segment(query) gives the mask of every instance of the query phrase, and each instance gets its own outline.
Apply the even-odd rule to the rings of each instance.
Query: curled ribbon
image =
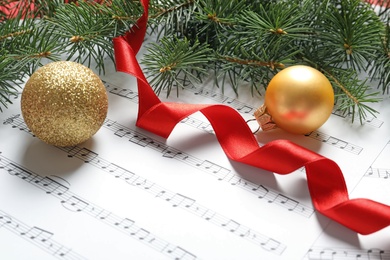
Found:
[[[118,37],[113,40],[117,70],[136,76],[139,94],[139,108],[137,122],[138,126],[163,137],[168,138],[175,125],[191,114],[200,111],[208,119],[214,130],[221,146],[228,157],[232,160],[250,165],[280,174],[288,174],[304,166],[306,170],[307,180],[309,190],[313,204],[317,211],[335,221],[361,234],[370,234],[388,226],[390,222],[390,206],[368,199],[349,199],[348,192],[343,175],[338,165],[333,161],[287,140],[277,140],[260,147],[247,124],[237,111],[225,105],[201,105],[161,102],[147,81],[137,60],[136,55],[142,44],[147,29],[148,11],[149,0],[140,0],[145,10],[137,24],[123,36]]]

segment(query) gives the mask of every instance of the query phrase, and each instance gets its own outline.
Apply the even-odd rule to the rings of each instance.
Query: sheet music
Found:
[[[111,66],[102,78],[109,96],[109,112],[103,126],[93,138],[77,146],[61,148],[48,145],[37,139],[26,126],[21,115],[19,97],[1,115],[0,134],[2,138],[0,145],[0,257],[4,259],[258,259],[390,259],[390,227],[366,236],[359,235],[317,213],[312,205],[307,187],[304,168],[283,176],[228,160],[218,143],[209,123],[199,112],[181,121],[167,140],[135,127],[138,99],[135,79],[128,75],[116,73]],[[292,135],[278,129],[265,133],[260,131],[255,135],[261,145],[275,139],[288,139],[336,161],[342,169],[352,198],[364,197],[390,204],[390,105],[389,98],[385,96],[383,101],[375,105],[380,113],[377,118],[369,116],[361,125],[336,111],[320,129],[306,135]],[[159,98],[176,102],[199,103],[221,103],[237,109],[246,120],[251,119],[255,109],[263,103],[263,96],[252,97],[243,88],[237,97],[226,87],[224,92],[214,87],[211,80],[203,85],[180,91],[179,97]]]

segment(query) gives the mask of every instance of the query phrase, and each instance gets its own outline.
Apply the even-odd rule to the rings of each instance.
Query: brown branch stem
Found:
[[[285,65],[281,63],[273,62],[271,61],[267,62],[255,60],[248,60],[224,56],[220,57],[224,60],[231,62],[240,64],[245,65],[255,66],[264,67],[269,67],[272,69],[278,68],[282,69],[285,68]]]
[[[166,14],[169,13],[173,12],[179,9],[184,8],[191,5],[195,3],[195,0],[188,0],[188,1],[176,6],[172,6],[172,7],[166,9],[162,8],[159,9],[159,12],[149,17],[150,19],[154,19],[158,17]]]

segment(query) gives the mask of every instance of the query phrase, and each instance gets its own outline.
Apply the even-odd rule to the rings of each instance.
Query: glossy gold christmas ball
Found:
[[[317,129],[326,122],[332,112],[334,104],[334,93],[330,82],[322,73],[315,69],[308,66],[296,65],[284,69],[275,75],[270,82],[267,88],[265,96],[265,104],[268,111],[277,126],[289,132],[297,134],[307,134]]]
[[[99,130],[106,118],[108,106],[108,98],[104,85],[98,76],[91,70],[83,65],[73,62],[65,61],[50,63],[42,67],[35,72],[26,83],[22,93],[21,102],[21,106],[22,114],[26,124],[35,136],[49,144],[62,147],[76,145],[87,140]]]

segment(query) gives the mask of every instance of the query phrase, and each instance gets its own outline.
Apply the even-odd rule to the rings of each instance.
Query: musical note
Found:
[[[343,148],[347,147],[348,143],[339,139],[334,137],[330,137],[328,140],[328,142],[332,145],[341,149],[345,149]]]
[[[4,125],[11,125],[12,128],[21,130],[22,131],[30,132],[30,133],[32,132],[28,130],[26,125],[22,119],[20,118],[20,114],[13,116],[9,118],[11,120],[6,119],[5,122],[8,122]]]
[[[135,134],[136,135],[132,135],[129,139],[129,141],[130,141],[134,143],[143,147],[149,146],[148,145],[152,142],[154,141],[152,140],[151,139],[144,136],[140,136]]]
[[[241,180],[230,170],[207,160],[201,160],[193,156],[189,155],[155,140],[149,138],[141,134],[127,128],[111,120],[107,119],[111,123],[106,127],[115,132],[119,129],[123,129],[131,137],[136,136],[135,140],[142,141],[142,145],[153,149],[163,154],[167,158],[179,160],[191,166],[213,175],[219,179],[217,180],[222,180],[226,181],[233,180],[236,185],[237,186],[255,193],[254,191],[247,188],[255,186],[250,182]],[[95,153],[89,149],[76,146],[69,148],[59,148],[68,153],[68,157],[72,158],[75,157],[83,160],[91,164],[97,163],[101,169],[110,167],[110,172],[118,178],[125,179],[129,184],[139,177],[126,170],[115,169],[115,165],[111,164],[107,161],[101,158]],[[289,210],[305,216],[310,217],[314,211],[314,209],[307,206],[300,205],[299,210]],[[266,191],[261,189],[266,187],[258,187],[258,189],[264,193],[256,194],[261,199]],[[276,203],[277,205],[281,205],[280,203]]]
[[[155,196],[156,198],[160,198],[165,196],[164,195],[166,194],[166,191],[164,190],[160,190],[160,192],[159,190]]]
[[[219,173],[218,181],[219,179],[219,181],[226,180],[230,180],[236,176],[234,173],[229,170],[225,168],[221,169],[221,173]]]
[[[105,161],[104,165],[101,164],[103,163],[99,163],[103,166],[99,166],[103,169],[107,171],[112,173],[113,172],[117,171],[120,167],[118,165],[111,163]]]
[[[163,153],[163,157],[166,158],[172,159],[182,154],[183,153],[179,151],[169,150],[168,149],[164,152]]]
[[[319,246],[317,246],[309,249],[306,255],[305,259],[310,260],[316,260],[320,259],[329,260],[338,259],[338,260],[361,259],[375,259],[379,260],[390,259],[390,250],[384,250],[376,248],[366,250],[362,249],[344,248],[326,248],[328,247],[323,248]]]
[[[147,190],[152,188],[152,187],[156,184],[146,179],[143,182],[138,184],[137,182],[136,185],[142,186],[143,189]]]
[[[20,114],[19,114],[12,116],[3,121],[4,126],[5,125],[11,124],[15,121],[14,120],[20,117]]]
[[[195,202],[195,200],[177,193],[171,197],[166,199],[168,201],[172,204],[173,207],[183,206],[186,208],[188,208],[192,206]]]
[[[1,157],[0,159],[0,169],[4,169],[4,168],[6,165],[6,163],[2,161]],[[1,151],[0,153],[1,155]]]
[[[269,190],[262,185],[258,185],[257,187],[252,188],[252,191],[256,192],[258,196],[258,198],[265,198],[265,197],[269,192]]]
[[[115,135],[122,138],[123,137],[127,135],[129,135],[132,133],[125,131],[125,130],[121,128],[121,129],[116,130],[114,133]]]
[[[273,239],[268,239],[264,242],[262,242],[260,243],[263,248],[270,251],[282,250],[283,253],[284,249],[284,246],[281,245],[281,243]]]
[[[245,186],[247,184],[242,178],[237,176],[238,175],[234,175],[229,181],[231,185],[236,186],[240,185],[244,185]]]
[[[132,90],[128,89],[122,89],[117,93],[121,96],[126,97],[129,95],[134,94],[134,92]]]
[[[366,170],[365,176],[373,177],[374,175],[374,169],[370,166],[367,171]]]
[[[60,247],[60,248],[56,250],[56,252],[52,255],[57,256],[58,256],[62,259],[68,255],[69,255],[69,254],[71,251],[72,250],[64,247]]]
[[[131,182],[128,181],[130,184],[141,187],[145,189],[150,189],[153,185],[154,187],[154,183],[142,177],[139,177],[139,175],[136,179]]]
[[[233,220],[228,220],[228,222],[222,224],[221,226],[222,226],[231,232],[236,232],[237,230],[241,225],[237,222]]]
[[[205,160],[201,163],[197,163],[195,166],[204,171],[211,173],[216,176],[219,177],[220,180],[223,180],[223,177],[227,176],[225,175],[231,172],[230,170],[214,163],[208,160]]]
[[[241,226],[239,232],[239,236],[246,239],[254,241],[254,242],[263,239],[265,237],[260,236],[259,238],[258,235],[258,234],[252,230],[245,227]],[[261,246],[261,243],[260,244]]]
[[[2,227],[15,234],[45,251],[54,256],[58,256],[59,251],[63,252],[61,256],[62,259],[76,260],[78,259],[82,260],[86,258],[78,254],[69,248],[66,247],[54,240],[53,239],[54,234],[53,233],[43,229],[35,226],[31,227],[22,222],[14,217],[10,217],[9,215],[4,212],[0,211],[0,228]]]
[[[195,255],[187,251],[180,247],[174,246],[176,247],[168,246],[163,250],[168,254],[168,255],[174,259],[181,260],[192,260],[197,258]]]
[[[45,177],[37,177],[36,179],[35,177],[33,183],[41,187],[45,190],[47,194],[54,193],[61,196],[62,195],[67,192],[69,188],[52,179],[53,178]]]
[[[375,117],[367,117],[365,121],[364,120],[364,124],[366,124],[377,128],[381,128],[384,123],[384,122]]]
[[[147,147],[151,148],[156,151],[160,153],[163,153],[168,147],[168,146],[160,142],[158,142],[155,140],[151,141]]]
[[[380,177],[385,179],[389,179],[390,175],[390,169],[381,169],[379,170],[380,174],[379,172]]]
[[[375,117],[371,116],[367,116],[363,121],[364,125],[369,125],[376,128],[380,128],[383,124],[384,122]],[[340,117],[344,118],[351,117],[352,115],[352,113],[344,113],[340,110],[338,109],[331,113],[333,114]]]
[[[112,214],[111,212],[104,209],[92,207],[91,214],[93,215],[93,212],[97,211],[97,214],[93,217],[100,219],[100,220],[104,220],[108,219],[111,214]]]
[[[75,154],[72,156],[75,156],[83,160],[84,160],[85,163],[88,163],[94,160],[98,155],[94,152],[86,148],[83,148],[80,150]]]
[[[135,187],[139,187],[153,194],[156,198],[160,198],[171,203],[172,206],[185,209],[207,221],[221,227],[224,222],[229,219],[199,204],[194,200],[181,194],[170,192],[166,189],[160,187],[154,183],[125,169],[113,164],[102,158],[96,153],[86,148],[76,146],[69,148],[59,148],[68,154],[68,157],[80,159],[89,164],[109,173],[119,179],[124,180]],[[151,140],[146,147],[151,148],[163,154],[170,150],[178,153],[172,158],[213,175],[218,178],[226,177],[227,174],[232,174],[229,176],[234,176],[230,170],[207,160],[202,160],[172,148],[158,141],[150,139]],[[79,212],[84,212],[96,218],[96,206],[94,206],[69,192],[65,196],[61,196],[61,202],[63,206],[72,211]],[[142,135],[115,122],[106,127],[113,131],[117,131],[117,129],[124,129],[133,135],[137,135],[138,140]],[[257,241],[253,238],[263,237],[267,237],[251,229],[253,236],[249,237],[240,237],[258,245]],[[110,214],[110,221],[116,217]],[[248,185],[238,185],[247,189]],[[88,160],[84,158],[92,156],[92,159]],[[225,181],[227,181],[232,178],[226,178]],[[107,222],[107,219],[100,220]],[[241,234],[235,233],[239,236]]]
[[[251,107],[244,103],[239,101],[236,99],[229,98],[225,98],[222,102],[224,104],[226,104],[233,108],[235,108],[238,112],[246,114],[250,113],[256,109],[253,107]]]
[[[9,216],[5,214],[2,214],[0,211],[0,227],[5,226],[3,225],[8,225],[12,223],[12,218]]]
[[[175,159],[185,163],[202,171],[209,173],[218,178],[218,180],[222,180],[230,182],[231,184],[249,191],[255,194],[259,198],[263,198],[267,197],[269,201],[273,199],[279,194],[271,191],[262,185],[256,185],[248,181],[245,181],[228,169],[224,167],[207,160],[202,160],[159,142],[127,128],[115,122],[109,129],[116,132],[118,128],[129,133],[130,138],[136,136],[135,140],[144,140],[144,147],[151,148],[161,153],[166,158]],[[282,201],[278,201],[272,204],[283,206],[290,211],[310,218],[314,212],[313,207],[303,205],[296,201],[300,205],[296,207],[286,207],[286,203],[282,203]],[[309,135],[313,135],[321,136],[321,132],[314,132]],[[328,142],[329,136],[327,136],[325,141]],[[187,119],[186,122],[193,120],[191,119]],[[139,177],[134,176],[135,179]]]
[[[290,211],[296,209],[299,204],[299,202],[290,198],[286,197],[285,195],[279,194],[275,197],[275,199],[271,201],[268,201],[273,203],[275,202],[279,203],[283,205]]]
[[[53,235],[53,233],[47,231],[37,227],[33,227],[24,232],[21,232],[20,235],[28,237],[30,239],[36,239],[42,241],[40,242],[45,242],[49,240]]]
[[[127,98],[127,99],[131,100],[136,103],[138,103],[138,93],[130,89],[127,89],[121,88],[110,83],[104,82],[104,86],[105,85],[108,92],[112,94]]]
[[[185,123],[191,119],[188,117],[187,117],[183,119],[182,118],[181,123]]]
[[[242,237],[250,237],[252,234],[251,230],[249,229],[245,230],[244,232],[240,232],[239,236],[240,235]]]
[[[383,148],[378,155],[371,165],[367,170],[364,176],[367,177],[383,179],[390,179],[390,166],[388,158],[389,158],[390,154],[390,140]]]
[[[122,229],[128,230],[136,223],[133,220],[126,218],[124,220],[123,218],[120,222],[116,222],[115,225],[116,226]]]
[[[389,179],[390,177],[390,169],[380,168],[373,168],[372,166],[370,167],[369,167],[365,174],[366,177],[372,177],[385,179]]]
[[[347,142],[342,140],[317,131],[314,131],[310,133],[305,135],[306,136],[320,141],[326,144],[332,145],[332,146],[343,150],[354,154],[359,155],[363,150],[363,148],[353,144]]]
[[[205,122],[201,122],[201,123],[197,128],[202,130],[203,131],[204,131],[211,134],[215,134],[215,132],[212,126],[211,125],[211,124]]]
[[[132,234],[130,235],[135,236],[140,240],[146,240],[146,239],[150,234],[150,232],[142,228],[139,229],[135,232],[130,233]]]
[[[205,220],[209,221],[213,219],[217,214],[216,212],[209,210],[207,210],[202,216]]]
[[[249,107],[248,105],[244,105],[242,106],[237,108],[237,110],[241,113],[247,114],[252,112],[254,109],[253,107]]]
[[[42,177],[29,171],[30,178],[24,178],[26,182],[34,185],[42,190],[46,191],[46,194],[51,195],[59,199],[63,207],[73,212],[85,213],[96,219],[101,221],[160,252],[171,256],[163,250],[167,245],[173,247],[178,247],[176,245],[169,243],[162,239],[157,237],[145,229],[135,224],[134,221],[128,218],[122,218],[117,216],[111,212],[91,203],[72,193],[67,187],[48,177]],[[37,241],[49,250],[52,255],[67,259],[84,259],[82,258],[77,258],[72,250],[55,243],[51,240],[52,233],[39,228],[20,228],[18,224],[13,219],[0,211],[0,227],[6,227],[14,229],[18,228],[18,234],[32,241]],[[19,169],[17,174],[12,175],[20,177],[25,170],[0,154],[0,161],[6,163],[4,169],[7,170],[15,168]],[[148,191],[154,194],[157,190],[151,189],[153,183],[144,180],[138,185]],[[81,148],[71,147],[63,150],[69,152],[73,151],[73,154],[79,153],[86,150]],[[100,160],[93,159],[90,164],[100,168]],[[189,200],[186,200],[180,203],[183,207],[190,206]],[[76,158],[84,160],[84,156],[73,156]],[[127,175],[130,171],[126,171],[121,177]]]
[[[196,95],[204,95],[202,96],[206,95],[207,97],[208,91],[204,89],[198,89],[193,93]]]
[[[165,157],[178,160],[179,161],[203,171],[211,174],[221,180],[227,181],[239,177],[234,177],[235,175],[231,170],[216,164],[208,160],[202,160],[166,145],[166,144],[159,142],[127,128],[124,126],[112,121],[111,125],[106,127],[110,130],[115,132],[119,129],[122,129],[128,133],[130,137],[133,136],[137,136],[136,140],[147,140],[144,147],[152,148],[158,152],[162,153]],[[68,153],[68,157],[72,158],[75,157],[83,160],[91,164],[98,165],[99,169],[102,169],[100,162],[104,162],[103,165],[110,165],[109,162],[101,158],[94,152],[86,148],[76,146],[71,148],[59,148]],[[251,188],[255,185],[248,181],[243,181],[237,178],[236,186],[249,191],[255,194],[260,198],[267,195],[258,194]],[[111,174],[116,174],[117,178],[123,179],[124,175],[127,183],[132,183],[134,179],[139,177],[128,171],[124,170],[122,175],[117,173],[121,171],[112,170]],[[300,214],[310,218],[314,211],[312,207],[307,206],[301,205],[295,210],[289,210],[292,212]],[[277,205],[285,206],[282,203],[273,203]],[[237,185],[242,183],[245,185]]]
[[[81,212],[82,211],[88,206],[88,203],[79,198],[75,196],[72,196],[63,201],[62,199],[61,203],[65,208],[71,211],[77,212]]]
[[[327,143],[331,137],[331,136],[328,135],[324,133],[322,133],[318,131],[314,131],[313,134],[314,135],[310,135],[311,137],[315,136],[315,140],[316,139],[324,143]]]
[[[261,183],[262,182],[258,182],[256,187],[258,187],[257,190],[261,190],[264,193],[263,198],[267,193],[268,195],[268,191],[266,187],[264,185],[266,185],[265,181],[263,185],[257,185]],[[121,172],[122,170],[122,174],[112,175],[119,179],[119,177],[123,175],[124,173],[128,173],[129,172],[123,169],[121,170],[118,170],[117,173]],[[251,237],[251,234],[254,234],[249,230],[248,230],[244,233],[242,233],[239,235],[245,234],[245,237]],[[229,171],[228,174],[233,174],[233,175],[224,175],[223,179],[225,179],[229,177],[229,180],[231,180],[230,177],[233,177],[234,173],[234,172]],[[226,186],[230,189],[234,189],[232,187],[228,187],[231,185],[227,185],[223,183],[216,183],[216,185]],[[113,168],[110,169],[109,165],[104,167],[109,171],[114,172]],[[241,179],[237,178],[232,179],[235,181],[236,184],[236,181],[242,184]],[[165,196],[162,194],[166,194],[165,190],[163,191],[160,190],[159,196]],[[277,200],[273,203],[275,204],[277,203],[276,201],[283,204],[283,200],[279,199],[281,200]],[[100,174],[104,174],[99,170],[98,170],[94,169]],[[224,164],[228,167],[230,167],[229,164]],[[258,200],[258,201],[261,205],[260,200]],[[255,187],[251,186],[249,187],[253,188]],[[137,192],[141,193],[139,190]],[[142,175],[142,172],[139,173]],[[113,134],[112,137],[113,138],[114,138]],[[224,165],[223,163],[220,165]],[[131,187],[128,188],[132,189]],[[128,141],[127,145],[129,143]],[[191,154],[190,157],[192,157]],[[87,168],[89,167],[84,167]],[[272,189],[271,192],[272,194]],[[192,197],[195,198],[197,197]],[[196,206],[196,201],[195,204]],[[217,160],[216,162],[218,162]],[[185,167],[184,165],[183,167]],[[142,186],[141,188],[143,188]],[[267,191],[265,191],[266,189]],[[185,194],[184,192],[183,194]],[[191,194],[190,192],[189,194]],[[265,199],[264,201],[266,201]],[[167,206],[166,204],[165,206]],[[288,215],[287,213],[286,215]],[[94,219],[93,221],[95,221]]]
[[[110,127],[116,123],[115,121],[111,120],[106,118],[103,124],[107,126],[108,127]]]
[[[386,259],[382,257],[386,254],[387,256],[386,258],[387,260],[389,256],[390,258],[390,255],[388,251],[387,254],[384,250],[378,249],[371,249],[367,250],[367,253],[368,259]]]
[[[34,178],[33,175],[24,169],[12,163],[9,163],[9,165],[7,165],[8,170],[7,170],[10,175],[13,175],[18,177],[24,180],[30,180]]]
[[[128,181],[129,180],[134,176],[134,173],[130,172],[122,167],[119,166],[115,164],[110,164],[109,167],[103,169],[111,174],[116,178],[124,179]]]
[[[251,113],[256,108],[251,107],[246,104],[235,99],[229,98],[220,93],[209,91],[205,89],[199,89],[195,88],[191,89],[189,87],[187,90],[191,91],[196,95],[200,95],[211,99],[217,102],[228,105],[234,108],[238,111],[245,114]],[[125,88],[121,88],[110,83],[105,82],[106,90],[112,94],[120,96],[128,99],[135,103],[138,103],[138,93],[130,89]],[[208,125],[204,130],[211,131]]]

